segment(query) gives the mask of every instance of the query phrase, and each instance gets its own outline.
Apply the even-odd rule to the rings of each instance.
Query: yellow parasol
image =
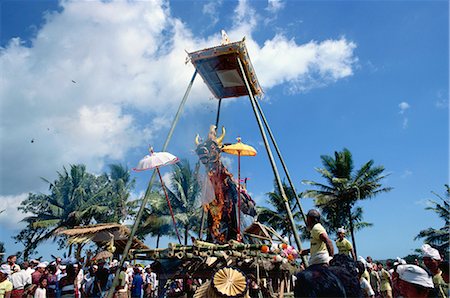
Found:
[[[240,231],[240,201],[241,203],[240,196],[240,157],[243,156],[255,156],[257,153],[256,149],[249,145],[242,143],[240,137],[237,138],[237,143],[236,143],[222,147],[222,151],[229,154],[236,155],[238,156],[238,239],[240,242],[240,236],[241,238]]]

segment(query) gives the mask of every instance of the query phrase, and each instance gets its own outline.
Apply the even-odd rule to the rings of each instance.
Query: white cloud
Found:
[[[413,172],[407,169],[408,170],[404,170],[404,171],[401,175],[400,177],[402,178],[406,178],[412,175],[413,173]]]
[[[449,107],[449,101],[444,99],[440,99],[435,102],[435,106],[440,109],[445,109]]]
[[[437,93],[437,99],[435,102],[435,104],[436,108],[443,109],[448,109],[449,105],[449,95],[443,90],[439,90]]]
[[[233,171],[233,159],[230,157],[226,156],[223,154],[221,154],[221,160],[223,164],[227,169],[231,174]],[[237,177],[234,178],[237,180]]]
[[[268,0],[268,5],[266,9],[270,12],[273,13],[275,13],[284,8],[285,4],[283,1],[279,0]]]
[[[46,186],[38,177],[52,178],[57,170],[70,163],[84,163],[90,171],[100,172],[106,160],[123,160],[128,152],[139,145],[151,143],[162,129],[169,126],[171,117],[185,90],[180,87],[180,82],[189,82],[193,72],[192,65],[184,65],[185,49],[192,51],[220,43],[220,33],[204,37],[196,37],[182,21],[173,17],[165,0],[132,2],[120,1],[62,1],[60,12],[48,13],[45,23],[27,47],[19,38],[11,39],[8,45],[0,49],[0,66],[3,74],[0,86],[1,108],[1,153],[0,194],[7,195],[42,190]],[[291,92],[299,92],[353,75],[353,67],[357,60],[354,54],[355,44],[344,38],[298,44],[281,33],[259,45],[251,37],[260,17],[247,1],[241,0],[237,5],[232,28],[226,30],[232,40],[239,40],[245,35],[249,52],[263,88],[269,89],[277,85],[287,83]],[[207,103],[210,94],[203,84],[194,84],[189,100],[191,106]],[[142,124],[136,116],[137,111],[150,119],[150,125]],[[205,8],[205,13],[212,13],[214,8]]]
[[[401,102],[398,106],[400,109],[399,114],[401,114],[403,118],[402,124],[402,128],[405,129],[407,128],[409,123],[409,119],[406,117],[405,113],[409,108],[410,110],[410,105],[406,102]]]
[[[410,106],[407,102],[402,102],[399,104],[400,112],[398,113],[403,114],[404,114],[406,110],[407,110],[411,107]]]
[[[28,193],[21,193],[23,194],[16,195],[0,196],[0,203],[2,207],[0,207],[0,211],[5,210],[0,213],[0,225],[7,228],[17,230],[21,228],[26,224],[20,223],[23,218],[29,215],[21,212],[17,209],[22,201],[28,197]]]
[[[258,77],[263,87],[268,88],[285,83],[289,84],[291,92],[296,93],[304,91],[316,86],[320,86],[344,78],[353,74],[353,66],[357,61],[353,53],[356,46],[353,42],[349,42],[344,38],[337,40],[327,40],[319,43],[314,41],[305,44],[299,45],[293,40],[288,40],[284,35],[277,35],[272,39],[266,41],[262,47],[257,49],[251,48],[248,50],[253,57],[255,67],[258,73]]]
[[[404,129],[408,128],[408,124],[409,122],[408,118],[404,117],[403,120],[402,124],[402,128]]]
[[[204,14],[210,17],[211,21],[209,25],[211,27],[217,24],[219,20],[219,12],[218,10],[222,4],[222,0],[212,0],[214,1],[210,1],[205,4],[204,5],[202,9],[203,14]]]

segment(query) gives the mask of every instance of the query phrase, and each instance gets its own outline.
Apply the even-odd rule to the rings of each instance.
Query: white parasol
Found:
[[[154,152],[152,146],[149,150],[151,155],[147,155],[142,159],[140,160],[137,167],[132,170],[137,171],[143,171],[152,169],[156,170],[159,176],[162,188],[164,192],[169,208],[172,219],[179,242],[181,245],[181,239],[177,228],[175,219],[170,201],[163,181],[159,169],[159,167],[170,165],[177,163],[179,160],[178,158],[170,153],[166,152]]]

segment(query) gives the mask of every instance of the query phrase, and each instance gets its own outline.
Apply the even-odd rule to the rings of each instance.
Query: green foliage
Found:
[[[303,196],[315,198],[316,205],[320,208],[328,226],[331,230],[336,231],[340,226],[349,227],[353,238],[353,231],[362,228],[372,225],[361,221],[363,211],[361,207],[354,208],[357,201],[372,198],[381,193],[391,191],[392,187],[383,187],[381,181],[386,177],[383,166],[374,166],[374,160],[367,161],[360,169],[354,171],[352,155],[348,149],[344,148],[342,152],[335,152],[334,157],[326,155],[320,156],[324,168],[316,168],[316,171],[320,173],[326,182],[325,184],[312,181],[304,181],[304,183],[312,186],[316,189],[306,191]]]
[[[172,167],[172,171],[170,175],[170,181],[169,185],[165,185],[168,196],[171,203],[178,229],[184,231],[184,235],[179,235],[183,237],[186,245],[190,235],[198,232],[200,226],[201,210],[199,199],[201,191],[201,187],[198,180],[199,164],[198,162],[193,170],[187,160],[182,160]],[[157,247],[160,236],[175,236],[175,231],[170,214],[168,205],[162,190],[151,192],[148,205],[144,211],[142,222],[136,234],[141,238],[148,234],[157,237]]]
[[[422,259],[421,258],[419,254],[410,254],[402,258],[406,261],[407,264],[415,264],[415,261],[418,260],[418,261]]]
[[[159,248],[159,238],[164,235],[173,236],[174,234],[172,221],[168,209],[166,200],[162,194],[157,191],[152,191],[150,195],[148,202],[148,206],[145,207],[141,222],[138,229],[137,228],[136,236],[141,239],[144,239],[146,235],[150,235],[157,238],[157,242],[156,247]]]
[[[64,167],[62,172],[58,172],[58,178],[52,182],[42,178],[49,186],[49,194],[38,194],[30,193],[18,208],[22,213],[31,214],[22,220],[28,224],[14,239],[25,246],[24,253],[25,258],[34,253],[38,245],[44,240],[54,238],[63,248],[67,245],[63,236],[58,236],[55,232],[60,229],[66,229],[84,225],[96,223],[119,222],[125,220],[131,209],[128,201],[130,192],[134,185],[134,181],[130,179],[128,170],[120,165],[110,165],[110,174],[105,174],[98,176],[88,173],[84,165],[71,165],[69,171]]]
[[[184,241],[186,246],[189,236],[193,233],[198,234],[201,223],[201,208],[199,200],[199,197],[201,193],[201,187],[198,179],[200,163],[198,161],[194,169],[191,168],[189,162],[186,160],[181,160],[179,163],[173,166],[173,170],[171,176],[170,185],[168,188],[168,196],[171,201],[177,223],[179,224],[184,231]]]
[[[274,180],[274,191],[267,193],[267,203],[274,209],[270,209],[265,207],[257,207],[258,221],[271,227],[280,232],[282,236],[287,236],[291,241],[291,237],[293,234],[288,215],[282,195],[277,183]],[[302,221],[302,217],[297,205],[296,204],[296,198],[294,190],[283,181],[282,184],[283,187],[290,206],[294,206],[292,210],[293,219],[297,222]],[[302,238],[308,237],[306,231],[299,225],[297,225],[297,230],[301,230]]]
[[[440,202],[430,200],[431,206],[427,207],[426,210],[430,210],[435,212],[444,222],[444,226],[438,229],[432,228],[431,227],[425,230],[420,231],[418,235],[415,238],[415,240],[422,238],[424,238],[424,242],[429,244],[437,249],[444,255],[449,255],[450,250],[449,245],[450,230],[449,226],[450,218],[450,190],[449,185],[445,185],[446,190],[445,197],[443,197],[433,192],[436,197],[442,201]]]

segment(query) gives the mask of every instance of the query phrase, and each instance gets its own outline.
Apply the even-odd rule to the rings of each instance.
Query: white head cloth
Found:
[[[6,275],[7,275],[11,274],[11,270],[9,265],[7,264],[2,264],[0,268],[0,272]]]
[[[345,235],[346,231],[343,227],[340,228],[338,228],[337,232],[340,233],[344,233]]]
[[[396,270],[399,275],[399,278],[407,282],[414,284],[419,285],[426,288],[434,288],[432,277],[422,268],[416,265],[408,264],[404,265],[399,265]]]
[[[364,257],[360,256],[358,256],[357,261],[359,261],[363,263],[366,269],[367,267],[368,269],[368,264]]]
[[[422,247],[423,257],[429,257],[435,260],[439,260],[438,261],[442,260],[438,250],[432,247],[428,244],[423,244]]]

